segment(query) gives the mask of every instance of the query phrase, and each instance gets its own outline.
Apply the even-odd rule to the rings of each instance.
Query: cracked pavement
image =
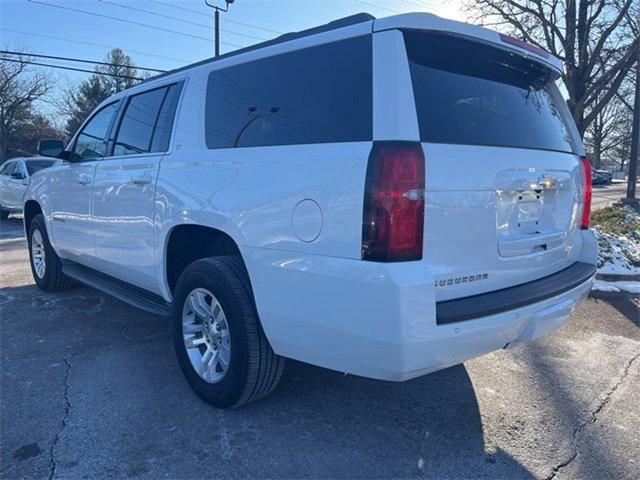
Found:
[[[23,241],[8,239],[0,244],[0,478],[235,478],[242,477],[381,478],[385,477],[591,479],[640,477],[640,305],[637,300],[587,300],[560,331],[532,343],[486,355],[458,366],[404,383],[390,383],[350,376],[290,361],[278,389],[268,398],[238,410],[219,411],[203,403],[189,390],[174,359],[168,319],[151,316],[85,286],[54,294],[43,293],[33,285]]]

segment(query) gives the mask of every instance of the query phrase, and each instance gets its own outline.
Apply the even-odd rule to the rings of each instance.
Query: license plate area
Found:
[[[529,190],[520,190],[497,191],[497,226],[498,252],[501,257],[511,257],[541,253],[560,247],[566,237],[566,231],[557,228],[554,223],[557,191]]]
[[[514,207],[515,211],[513,232],[523,234],[534,234],[538,232],[542,215],[542,207],[541,192],[531,190],[517,193],[518,197]]]
[[[495,184],[496,231],[498,254],[502,257],[511,257],[538,254],[544,255],[551,251],[562,247],[569,234],[576,229],[578,214],[576,195],[577,190],[570,171],[531,169],[506,169],[496,173],[494,180]]]

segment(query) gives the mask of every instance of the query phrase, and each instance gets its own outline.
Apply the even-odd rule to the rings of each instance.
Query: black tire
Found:
[[[273,390],[281,378],[285,363],[284,359],[273,352],[261,327],[256,310],[249,279],[244,264],[238,256],[218,256],[199,260],[194,262],[185,269],[178,280],[173,303],[173,329],[174,345],[179,365],[189,384],[196,394],[205,401],[219,408],[229,408],[238,407],[266,396]],[[229,367],[219,383],[209,383],[197,373],[190,360],[184,342],[182,330],[182,314],[185,302],[189,294],[196,288],[205,288],[215,296],[224,311],[230,333],[231,349]]]
[[[5,210],[0,207],[0,220],[7,220],[10,214],[11,213],[7,210]]]
[[[51,245],[46,229],[44,218],[43,214],[38,214],[32,220],[29,226],[27,239],[28,243],[30,263],[32,274],[37,285],[41,289],[45,291],[56,291],[68,288],[72,285],[72,280],[63,274],[61,261]],[[34,262],[32,244],[34,231],[38,229],[42,237],[44,249],[45,265],[44,275],[40,276],[36,273]]]

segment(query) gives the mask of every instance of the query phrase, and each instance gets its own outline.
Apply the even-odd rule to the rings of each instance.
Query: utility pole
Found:
[[[626,198],[622,199],[622,203],[634,206],[640,209],[640,201],[636,196],[636,184],[640,151],[640,44],[637,48],[635,91],[632,131],[632,137],[629,166],[627,191]]]
[[[211,8],[215,9],[214,16],[214,44],[215,42],[214,52],[216,57],[219,56],[220,48],[220,30],[219,26],[220,16],[220,11],[227,12],[229,9],[230,4],[234,3],[235,0],[225,0],[226,5],[225,8],[210,4],[208,0],[204,0],[206,5]]]

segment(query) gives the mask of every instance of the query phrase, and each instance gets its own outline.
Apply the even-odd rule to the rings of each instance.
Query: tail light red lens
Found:
[[[581,157],[581,163],[583,172],[583,191],[584,199],[581,223],[581,229],[588,229],[590,221],[590,213],[592,193],[592,176],[590,163],[587,157]]]
[[[389,262],[418,260],[422,258],[423,243],[425,168],[425,158],[420,142],[375,142],[369,158],[366,180],[363,219],[362,260]]]

